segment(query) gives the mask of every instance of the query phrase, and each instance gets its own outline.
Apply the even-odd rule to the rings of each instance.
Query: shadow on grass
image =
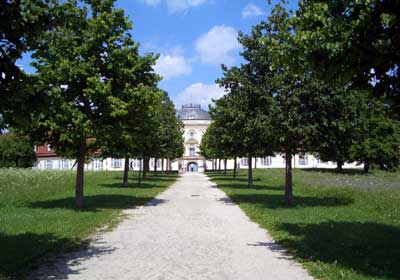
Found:
[[[157,181],[161,181],[172,182],[177,180],[179,176],[178,175],[177,173],[157,173],[157,175],[154,175],[153,172],[150,172],[148,176],[145,178],[141,178],[141,180],[145,182],[148,181],[152,181],[150,182]],[[138,181],[138,177],[137,175],[135,176],[130,175],[129,178],[129,183],[137,183]],[[113,177],[113,179],[121,181],[121,185],[122,184],[123,176],[122,172],[118,175]]]
[[[212,171],[206,171],[205,173],[206,175],[215,176],[219,176],[223,178],[227,178],[236,179],[232,177],[234,176],[233,175],[231,170],[228,170],[228,172],[226,176],[223,175],[223,171],[219,172],[214,170]],[[246,177],[247,179],[247,174],[243,174],[237,173],[236,178],[241,177]],[[239,169],[238,170],[239,172]]]
[[[363,169],[343,169],[340,173],[337,169],[321,168],[304,168],[299,170],[302,170],[300,171],[315,172],[328,173],[342,175],[368,175],[364,173]]]
[[[273,209],[282,208],[287,208],[285,207],[283,194],[229,194],[229,198],[234,202],[239,204],[242,203],[253,203],[261,205],[265,208]],[[348,205],[354,202],[353,200],[348,198],[328,197],[313,197],[295,196],[294,199],[294,205],[290,208],[303,207],[320,207],[318,206],[330,207]],[[230,200],[222,199],[220,200],[229,204],[231,203]]]
[[[297,237],[295,238],[282,240],[280,243],[293,252],[302,258],[314,261],[319,261],[327,263],[337,263],[342,266],[352,269],[364,275],[375,277],[383,276],[395,279],[400,279],[400,228],[389,225],[374,223],[348,222],[335,222],[331,221],[318,224],[297,224],[285,223],[280,225],[279,229]]]
[[[170,182],[174,181],[179,177],[177,176],[164,176],[160,174],[159,176],[154,176],[148,177],[143,179],[143,178],[140,180],[145,181],[166,181]],[[133,178],[129,178],[129,182],[136,182],[138,181],[138,177],[131,177]],[[121,176],[115,176],[112,178],[118,180],[122,183],[123,177]]]
[[[140,205],[147,204],[154,206],[166,202],[166,200],[149,197],[137,197],[125,195],[111,195],[103,195],[85,196],[84,201],[85,208],[80,211],[98,211],[98,209],[106,208],[111,209],[122,209],[129,208]],[[61,208],[76,209],[75,204],[75,197],[70,197],[66,198],[53,200],[40,201],[29,204],[29,207],[36,208]],[[151,202],[150,204],[147,202]]]
[[[253,190],[267,190],[278,191],[283,192],[284,188],[284,186],[279,186],[261,185],[257,185],[257,184],[250,187],[246,184],[229,184],[221,183],[223,184],[218,184],[220,187],[228,189],[230,188],[233,189],[241,189],[250,191]]]
[[[75,240],[66,238],[59,238],[50,233],[42,234],[28,233],[9,235],[0,232],[0,279],[24,279],[29,271],[35,269],[38,265],[38,261],[43,259],[48,253],[54,253],[59,251],[72,250],[84,245],[84,244]]]
[[[105,184],[101,184],[98,186],[110,188],[129,189],[142,189],[161,188],[165,188],[162,186],[158,186],[153,184],[147,183],[142,182],[140,185],[136,182],[136,183],[131,182],[127,185],[129,186],[122,186],[122,183],[115,183]]]
[[[212,180],[220,181],[231,182],[229,181],[239,182],[243,182],[247,183],[248,181],[248,179],[246,178],[236,178],[224,176],[225,177],[220,176],[222,177],[217,176],[219,177],[212,177]],[[258,182],[262,180],[259,178],[253,178],[253,182]]]

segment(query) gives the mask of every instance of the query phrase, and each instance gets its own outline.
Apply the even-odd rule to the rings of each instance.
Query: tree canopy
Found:
[[[33,166],[36,161],[36,156],[35,152],[33,148],[33,141],[25,136],[21,136],[16,134],[8,133],[10,134],[0,135],[0,168],[8,167],[24,168],[28,168]]]
[[[123,11],[114,7],[114,1],[67,1],[64,7],[72,17],[41,35],[41,45],[37,47],[32,56],[35,60],[33,64],[37,69],[38,82],[35,96],[42,99],[46,108],[41,107],[30,111],[29,132],[44,142],[50,143],[59,155],[77,158],[76,205],[83,208],[83,193],[84,163],[91,155],[99,150],[112,132],[120,132],[119,137],[126,140],[127,132],[120,129],[129,127],[129,122],[135,122],[151,107],[147,102],[155,97],[153,89],[158,80],[152,69],[157,57],[151,54],[141,57],[138,52],[138,44],[133,41],[129,32],[131,25]],[[125,154],[131,152],[127,147]],[[131,129],[141,129],[137,126]]]

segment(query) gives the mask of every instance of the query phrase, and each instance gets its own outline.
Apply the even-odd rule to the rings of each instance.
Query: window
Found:
[[[69,167],[68,162],[69,161],[65,159],[61,159],[59,162],[59,169],[68,169]]]
[[[248,166],[248,158],[241,158],[241,165],[244,166]]]
[[[272,157],[268,156],[268,157],[261,158],[261,165],[267,166],[272,164]]]
[[[34,152],[37,152],[37,145],[34,145]]]
[[[46,160],[44,163],[45,170],[46,169],[53,169],[53,160]]]
[[[196,155],[195,148],[194,147],[190,147],[189,150],[189,155],[191,156],[195,156]]]
[[[304,153],[300,153],[299,156],[299,165],[308,165],[308,155],[307,157]]]
[[[114,168],[121,168],[122,166],[122,159],[116,159],[112,158],[111,161],[111,167]]]
[[[133,162],[133,167],[135,168],[139,168],[141,164],[141,160],[135,159]]]
[[[194,137],[196,133],[195,132],[194,130],[190,130],[189,133],[190,137]]]
[[[92,159],[90,166],[92,170],[97,170],[102,169],[103,165],[103,161],[98,159],[94,159],[93,161]]]
[[[49,143],[47,146],[47,151],[50,152],[51,150],[51,145]]]

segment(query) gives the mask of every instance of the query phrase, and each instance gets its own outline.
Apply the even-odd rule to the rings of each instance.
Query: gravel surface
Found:
[[[203,174],[185,174],[169,189],[145,206],[124,211],[127,216],[114,231],[100,234],[94,238],[89,248],[59,257],[51,263],[43,265],[30,279],[172,279],[235,279],[248,280],[267,279],[280,280],[313,279],[301,266],[297,264],[277,245],[273,241],[267,232],[254,223],[220,190]]]

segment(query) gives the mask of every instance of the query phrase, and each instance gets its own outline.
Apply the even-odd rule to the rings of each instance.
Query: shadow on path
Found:
[[[47,261],[45,265],[40,266],[39,270],[35,271],[30,275],[29,279],[69,279],[69,276],[74,275],[72,274],[79,275],[84,269],[73,269],[72,266],[77,267],[86,260],[91,258],[113,253],[117,249],[112,247],[101,244],[99,241],[95,241],[95,245],[87,243],[81,245],[80,249],[66,254],[61,254],[50,256]]]

